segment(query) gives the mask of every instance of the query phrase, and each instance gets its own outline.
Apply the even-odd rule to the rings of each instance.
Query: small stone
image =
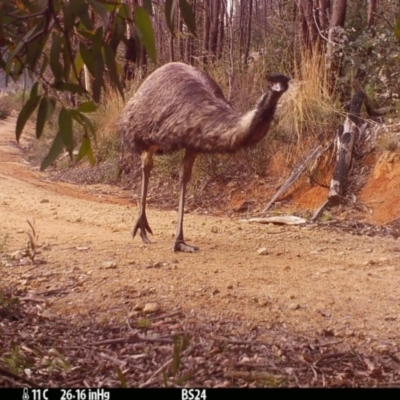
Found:
[[[90,247],[86,246],[79,246],[75,247],[76,250],[81,251],[85,251],[90,249]]]
[[[260,247],[257,251],[258,254],[261,255],[268,255],[268,251],[267,248],[263,247],[261,249]]]
[[[21,260],[24,256],[21,250],[19,250],[15,251],[15,252],[10,255],[12,256],[10,256],[12,260]]]
[[[162,262],[156,262],[152,265],[153,267],[154,268],[161,268],[163,264]]]
[[[293,303],[291,304],[287,307],[291,310],[296,311],[294,310],[298,310],[302,307],[297,303]]]
[[[265,307],[268,303],[267,299],[260,299],[259,298],[258,303],[260,307]]]
[[[214,233],[218,233],[218,228],[214,226],[211,228],[211,232]]]
[[[381,344],[383,345],[378,345],[374,348],[377,352],[381,354],[388,353],[390,349],[390,347],[391,346],[387,345]]]
[[[103,267],[106,269],[113,269],[117,268],[117,265],[115,261],[107,261],[103,262]]]
[[[43,199],[39,202],[42,203],[49,203],[49,200],[47,199]]]
[[[143,313],[148,314],[156,312],[159,308],[159,305],[156,303],[146,303],[143,309]]]

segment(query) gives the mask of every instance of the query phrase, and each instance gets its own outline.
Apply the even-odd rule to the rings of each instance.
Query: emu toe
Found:
[[[148,239],[146,231],[153,235],[153,233],[149,225],[145,216],[140,216],[142,217],[139,217],[132,231],[132,237],[134,238],[138,230],[140,229],[140,236],[143,242],[147,244],[151,243],[152,242]]]
[[[182,241],[178,241],[174,243],[172,250],[175,252],[184,252],[193,253],[200,249],[196,246],[192,246],[188,245]]]

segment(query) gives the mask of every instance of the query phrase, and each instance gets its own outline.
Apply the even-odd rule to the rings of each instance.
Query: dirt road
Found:
[[[171,249],[177,216],[175,211],[161,211],[150,208],[147,216],[154,233],[152,245],[143,245],[138,238],[130,238],[130,230],[138,211],[136,205],[130,202],[128,193],[103,185],[87,187],[46,180],[46,175],[24,161],[22,150],[14,142],[14,120],[0,122],[0,242],[6,238],[6,254],[21,257],[16,251],[25,249],[30,230],[27,220],[35,223],[39,253],[35,259],[40,262],[34,267],[30,263],[8,264],[4,259],[1,266],[2,286],[15,287],[33,296],[47,292],[49,300],[46,311],[49,315],[72,316],[78,319],[93,314],[98,320],[107,319],[122,321],[133,311],[154,302],[161,311],[180,309],[187,313],[214,319],[239,320],[250,330],[255,326],[273,327],[282,326],[294,332],[311,334],[326,331],[349,340],[361,337],[376,340],[398,340],[400,335],[400,241],[393,238],[355,236],[337,231],[329,231],[310,226],[283,226],[251,224],[234,219],[190,214],[185,215],[185,231],[187,242],[201,247],[197,254],[172,253]],[[259,255],[257,249],[267,247],[267,254]]]

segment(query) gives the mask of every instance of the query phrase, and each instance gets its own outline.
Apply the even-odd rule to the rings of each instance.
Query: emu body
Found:
[[[173,251],[194,252],[199,248],[185,244],[183,234],[183,220],[186,186],[190,179],[194,161],[198,153],[229,153],[258,142],[267,134],[279,99],[288,87],[289,78],[282,75],[273,75],[267,78],[267,90],[261,97],[254,109],[242,115],[238,114],[225,98],[220,88],[212,78],[191,66],[180,63],[169,63],[159,68],[146,79],[125,107],[120,116],[119,129],[124,147],[130,151],[140,154],[142,165],[142,187],[140,213],[132,232],[133,237],[140,229],[140,235],[144,243],[150,243],[146,232],[152,233],[146,217],[146,198],[149,179],[153,164],[153,156],[157,151],[168,152],[186,149],[180,172],[180,183],[181,187],[179,203],[177,231]]]

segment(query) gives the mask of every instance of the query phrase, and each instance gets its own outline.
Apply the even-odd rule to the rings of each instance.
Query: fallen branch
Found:
[[[291,173],[289,177],[281,186],[277,192],[270,201],[267,205],[262,211],[262,213],[266,213],[277,200],[280,196],[284,194],[292,184],[296,182],[306,169],[309,163],[313,161],[319,157],[325,150],[322,146],[318,146],[318,147],[311,151],[309,155],[303,160],[295,166]]]
[[[274,216],[276,217],[257,218],[243,219],[239,221],[243,222],[247,222],[252,223],[252,222],[265,224],[267,223],[271,223],[281,225],[297,225],[304,224],[308,221],[304,218],[293,216]]]

